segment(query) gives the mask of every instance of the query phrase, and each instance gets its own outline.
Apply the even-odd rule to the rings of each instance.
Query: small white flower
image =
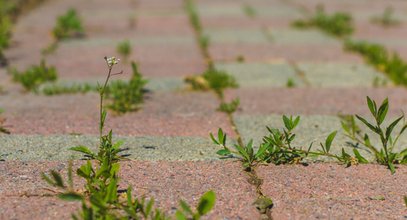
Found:
[[[117,63],[121,60],[115,57],[108,57],[110,58],[105,57],[105,59],[107,63],[108,66],[111,67],[114,65],[119,64]]]

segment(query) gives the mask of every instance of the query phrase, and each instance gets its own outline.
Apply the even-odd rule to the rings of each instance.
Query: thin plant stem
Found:
[[[109,70],[104,84],[101,88],[99,94],[100,92],[100,119],[99,134],[100,142],[102,142],[103,129],[104,125],[103,112],[103,103],[104,95],[106,87],[111,75],[112,69],[111,65],[110,67],[109,65]]]

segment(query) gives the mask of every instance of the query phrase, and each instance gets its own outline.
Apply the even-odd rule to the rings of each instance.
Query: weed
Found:
[[[208,49],[210,43],[210,39],[209,36],[205,35],[202,30],[202,25],[195,5],[194,0],[185,0],[185,10],[189,17],[190,22],[195,31],[197,38],[201,51],[201,52],[206,59],[208,63],[208,66],[212,67],[212,61],[209,54]]]
[[[287,80],[286,87],[291,88],[295,87],[296,86],[295,81],[291,78],[290,78]]]
[[[240,104],[240,99],[238,98],[234,99],[230,102],[231,103],[222,102],[219,107],[218,110],[222,112],[224,112],[230,114],[234,113],[238,108]]]
[[[210,68],[201,75],[197,76],[193,76],[185,78],[185,81],[191,85],[194,90],[212,90],[222,97],[223,97],[223,93],[224,89],[229,88],[234,88],[238,87],[238,85],[234,77],[226,72],[224,71],[218,70],[214,68]]]
[[[407,196],[404,196],[404,202],[407,209]]]
[[[396,53],[391,53],[386,50],[386,48],[381,45],[364,41],[357,41],[347,40],[345,43],[345,49],[356,52],[364,56],[365,60],[370,64],[380,71],[385,73],[397,84],[407,85],[407,63],[403,61],[401,57]]]
[[[51,43],[45,48],[41,50],[41,53],[44,55],[48,55],[54,53],[58,47],[58,42],[53,42]]]
[[[357,149],[354,149],[354,157],[347,153],[342,147],[341,155],[331,154],[331,146],[337,132],[335,131],[329,134],[324,143],[320,143],[320,149],[316,151],[311,151],[312,143],[309,146],[307,150],[294,147],[292,143],[296,136],[293,131],[300,122],[300,116],[292,117],[283,116],[284,128],[280,130],[276,128],[267,127],[269,135],[263,137],[263,141],[255,152],[253,145],[253,140],[251,140],[244,146],[237,144],[234,145],[234,150],[226,146],[226,141],[227,137],[221,129],[218,130],[218,135],[217,140],[211,133],[210,136],[213,142],[223,148],[216,153],[225,158],[236,157],[242,160],[244,169],[250,170],[259,163],[272,163],[277,165],[284,164],[293,164],[304,163],[304,159],[311,157],[322,156],[332,158],[348,166],[359,163],[365,163],[367,162],[360,154]]]
[[[204,36],[203,34],[199,36],[199,44],[202,49],[202,50],[206,51],[208,48],[210,43],[210,39],[209,36],[205,35]]]
[[[257,13],[255,9],[255,8],[252,7],[252,6],[245,4],[247,5],[241,6],[244,8],[242,8],[244,12],[248,17],[253,18],[257,15]]]
[[[128,187],[124,197],[118,192],[119,179],[118,175],[120,167],[119,161],[126,155],[119,154],[126,150],[120,147],[122,142],[113,143],[112,138],[112,129],[107,135],[103,135],[105,121],[107,114],[103,107],[103,103],[108,83],[111,76],[122,73],[112,73],[113,66],[117,64],[118,60],[114,57],[110,58],[105,58],[108,69],[108,74],[104,84],[99,87],[100,103],[99,137],[100,141],[98,152],[93,152],[88,148],[84,146],[77,146],[70,149],[84,154],[84,156],[88,161],[76,170],[77,175],[85,180],[85,191],[82,193],[74,189],[72,162],[69,163],[68,172],[67,185],[59,172],[52,170],[47,174],[43,173],[42,176],[45,181],[58,190],[58,197],[64,200],[71,201],[79,201],[83,204],[79,213],[71,215],[73,219],[84,219],[88,220],[95,219],[154,219],[158,220],[170,218],[162,211],[153,207],[154,203],[153,199],[149,200],[133,198],[132,187]],[[194,213],[190,206],[181,200],[180,204],[181,208],[176,213],[175,217],[178,219],[200,219],[200,217],[205,215],[213,208],[216,199],[214,191],[207,191],[201,198]],[[94,159],[95,163],[90,162]]]
[[[400,21],[394,18],[393,13],[394,15],[394,11],[392,7],[387,7],[381,16],[376,16],[372,17],[371,22],[378,25],[385,27],[395,26],[400,24]]]
[[[125,61],[127,61],[128,58],[132,51],[132,48],[131,44],[129,40],[124,40],[126,41],[123,41],[118,44],[116,49],[118,53],[122,56]]]
[[[77,84],[67,85],[58,85],[56,84],[46,85],[39,88],[39,91],[43,94],[50,96],[54,95],[67,94],[86,93],[92,91],[96,91],[99,89],[95,86],[87,83],[79,84],[81,83],[75,83]]]
[[[106,96],[111,102],[108,107],[118,113],[123,113],[138,110],[139,106],[143,101],[143,96],[145,92],[144,86],[146,85],[147,81],[142,76],[138,70],[136,63],[132,62],[131,64],[133,73],[132,77],[129,82],[119,81],[121,80],[112,82],[110,86],[106,89]]]
[[[356,118],[364,124],[380,138],[381,144],[380,148],[372,143],[368,134],[367,133],[363,134],[361,130],[357,125],[353,116],[346,118],[342,121],[342,126],[347,136],[358,144],[366,147],[375,157],[376,162],[380,164],[385,165],[390,169],[391,173],[395,173],[395,164],[407,164],[407,148],[397,153],[393,151],[400,137],[407,127],[407,123],[404,122],[400,131],[394,137],[392,134],[394,129],[397,125],[404,117],[404,114],[395,120],[387,127],[383,129],[383,123],[386,117],[389,107],[388,99],[385,99],[379,107],[377,106],[376,102],[367,97],[367,105],[374,119],[374,123],[369,122],[364,118],[356,114]]]
[[[29,68],[23,72],[20,72],[15,69],[12,69],[11,72],[14,81],[17,82],[21,83],[27,91],[32,91],[37,92],[38,87],[42,84],[46,82],[52,82],[57,80],[57,70],[52,66],[48,67],[46,64],[45,60],[42,60],[39,66],[35,65],[34,65]]]
[[[188,14],[189,18],[189,19],[194,29],[199,33],[203,32],[202,31],[202,28],[198,13],[194,3],[194,0],[186,0],[186,2],[185,9]]]
[[[373,80],[374,81],[372,83],[373,87],[380,88],[378,87],[383,87],[387,86],[388,82],[386,79],[376,76]]]
[[[82,23],[82,22],[75,9],[71,8],[65,14],[58,17],[56,25],[53,30],[53,34],[55,38],[59,41],[65,39],[83,37],[84,35],[84,29]]]
[[[0,66],[6,65],[7,64],[6,59],[3,52],[5,48],[6,48],[9,46],[11,35],[11,20],[9,16],[5,14],[0,13]]]
[[[316,27],[327,33],[338,37],[342,37],[350,35],[354,31],[352,19],[351,15],[347,13],[343,12],[338,12],[331,15],[325,13],[324,9],[322,7],[318,7],[315,15],[311,18],[307,20],[297,20],[292,23],[293,26],[299,28],[303,28]]]
[[[11,31],[11,25],[12,25],[10,17],[6,15],[1,15],[0,13],[0,48],[3,49],[8,47],[10,43]]]
[[[245,57],[242,55],[240,55],[236,57],[236,61],[239,63],[241,63],[245,62]]]
[[[9,134],[10,134],[10,132],[4,125],[4,124],[6,120],[6,119],[0,116],[0,133]],[[0,108],[0,113],[1,115],[4,111],[4,110]]]

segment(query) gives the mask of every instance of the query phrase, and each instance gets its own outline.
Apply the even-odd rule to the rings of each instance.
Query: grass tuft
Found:
[[[377,44],[364,41],[359,41],[347,40],[345,43],[345,49],[361,54],[369,64],[370,64],[380,71],[386,73],[392,81],[400,85],[407,85],[407,63],[396,53],[390,53],[384,46]]]
[[[237,82],[233,76],[224,71],[218,70],[214,68],[210,68],[202,74],[197,76],[192,76],[185,78],[185,82],[189,83],[194,90],[212,90],[222,97],[223,97],[223,93],[225,89],[230,88],[237,88],[238,86]]]
[[[106,90],[106,97],[109,99],[110,103],[107,107],[118,113],[124,113],[137,110],[140,106],[144,99],[143,96],[146,91],[144,88],[148,81],[144,79],[139,71],[136,63],[132,62],[132,67],[133,73],[132,77],[129,82],[120,81],[120,80],[112,82],[110,86]]]
[[[320,29],[326,33],[335,36],[339,37],[343,37],[348,36],[352,34],[354,30],[352,18],[350,14],[343,12],[338,12],[331,15],[325,13],[322,7],[319,7],[314,15],[310,18],[306,20],[297,20],[292,23],[293,26],[299,28],[306,28],[315,27]]]
[[[14,81],[17,82],[21,83],[27,91],[30,91],[37,92],[39,86],[44,83],[48,82],[52,82],[56,81],[58,77],[56,68],[52,66],[47,66],[45,60],[42,60],[40,64],[41,65],[34,65],[22,72],[17,71],[16,69],[12,69],[11,72]]]
[[[53,36],[58,40],[56,41],[72,38],[79,38],[84,36],[84,30],[81,19],[78,15],[77,11],[75,9],[71,8],[65,14],[58,17],[56,25],[53,30]]]

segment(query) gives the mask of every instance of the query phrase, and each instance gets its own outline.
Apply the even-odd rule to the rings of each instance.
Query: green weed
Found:
[[[194,29],[199,33],[203,32],[202,31],[202,28],[199,16],[196,8],[194,2],[194,0],[186,0],[186,2],[185,9],[188,14],[189,18],[190,21]]]
[[[247,4],[242,7],[242,8],[244,12],[248,17],[253,18],[257,15],[257,13],[255,9],[256,8],[254,8],[251,6]]]
[[[226,72],[224,71],[218,70],[214,68],[209,68],[209,69],[205,71],[202,75],[196,76],[192,76],[185,78],[185,82],[186,82],[191,85],[192,89],[197,90],[212,90],[222,97],[223,97],[223,93],[226,88],[234,88],[238,87],[238,85],[234,77]]]
[[[42,178],[49,184],[57,189],[59,198],[68,201],[78,201],[82,203],[81,210],[77,213],[72,215],[72,219],[83,219],[87,220],[98,219],[153,219],[151,220],[171,219],[164,212],[154,207],[154,199],[148,201],[143,198],[139,199],[133,197],[132,189],[129,185],[124,197],[118,192],[120,163],[119,162],[126,156],[121,153],[127,149],[121,148],[122,141],[114,143],[112,139],[112,130],[106,135],[103,134],[107,113],[104,109],[103,103],[110,77],[119,73],[112,73],[113,67],[119,61],[113,57],[111,58],[105,58],[108,69],[108,74],[103,85],[99,87],[100,103],[99,137],[100,141],[98,153],[91,151],[88,147],[82,146],[73,147],[71,150],[83,153],[87,162],[81,166],[76,170],[76,174],[85,180],[84,193],[74,189],[72,162],[69,163],[67,179],[66,182],[59,172],[52,170],[47,174],[43,173]],[[206,215],[214,206],[216,198],[214,191],[207,191],[201,198],[194,212],[189,205],[182,200],[180,203],[181,208],[177,210],[174,218],[181,220],[186,219],[200,219],[200,217]],[[92,164],[91,160],[95,161]]]
[[[331,15],[325,13],[322,7],[318,7],[316,12],[312,17],[307,20],[297,20],[292,23],[293,26],[299,28],[304,28],[315,27],[320,29],[328,34],[339,37],[343,37],[352,34],[354,30],[352,18],[350,14],[343,12],[338,12]]]
[[[130,55],[132,51],[132,47],[130,41],[128,40],[124,40],[126,41],[123,41],[118,44],[116,49],[118,53],[122,56],[125,61],[127,61],[127,60]]]
[[[304,163],[304,159],[311,157],[316,157],[320,156],[332,158],[348,166],[359,163],[365,163],[367,162],[360,154],[357,149],[354,149],[355,156],[352,156],[346,152],[342,147],[341,155],[338,155],[331,153],[331,146],[337,132],[337,130],[329,134],[324,143],[320,143],[320,149],[316,151],[311,151],[312,143],[309,145],[308,149],[304,149],[295,147],[292,144],[296,136],[294,130],[300,122],[300,117],[292,117],[283,116],[284,128],[282,129],[267,127],[269,134],[263,137],[262,143],[255,152],[252,139],[244,146],[237,144],[234,145],[234,149],[227,147],[226,142],[227,137],[221,129],[218,130],[217,140],[212,133],[210,136],[212,141],[223,148],[216,153],[219,155],[226,158],[239,158],[242,162],[245,169],[250,170],[258,164],[261,163],[272,163],[277,165],[284,164],[293,164]]]
[[[0,108],[0,133],[9,134],[10,134],[10,131],[6,128],[4,124],[6,120],[5,118],[1,117],[1,115],[4,111],[4,110]]]
[[[202,49],[202,50],[207,51],[208,48],[210,43],[210,39],[209,36],[205,35],[204,36],[203,34],[199,36],[199,44]]]
[[[400,21],[394,18],[394,11],[392,7],[387,7],[384,11],[382,15],[372,17],[371,22],[375,24],[380,25],[384,27],[388,27],[395,26],[400,24]]]
[[[85,93],[93,91],[98,91],[98,89],[96,86],[86,83],[74,83],[76,84],[68,85],[63,85],[53,84],[42,86],[39,89],[40,93],[50,96],[55,95],[68,94]]]
[[[234,113],[238,108],[240,104],[240,99],[238,98],[234,99],[230,102],[231,103],[222,102],[219,107],[218,110],[222,112],[224,112],[230,114]]]
[[[296,86],[295,81],[291,78],[290,78],[287,80],[286,87],[291,88],[295,87]]]
[[[236,57],[236,61],[239,63],[244,63],[245,61],[245,57],[242,55],[240,55]]]
[[[134,111],[138,109],[143,101],[143,96],[145,92],[144,86],[147,84],[147,80],[144,79],[139,71],[136,63],[132,62],[132,69],[133,73],[132,77],[129,82],[119,81],[121,80],[112,82],[110,86],[106,89],[106,96],[110,101],[108,107],[116,112],[121,113],[125,113],[130,111]]]
[[[407,127],[405,121],[397,135],[393,136],[394,129],[397,125],[404,117],[404,115],[394,120],[388,127],[383,127],[383,123],[385,120],[389,107],[388,99],[385,99],[379,107],[377,106],[376,102],[367,97],[367,105],[374,119],[373,123],[369,122],[364,118],[356,114],[356,118],[369,128],[372,132],[380,138],[381,146],[375,146],[367,133],[363,134],[361,129],[357,125],[353,116],[346,118],[342,122],[342,126],[348,137],[359,145],[365,146],[375,157],[376,162],[380,164],[385,165],[390,169],[391,173],[395,173],[395,164],[407,164],[407,148],[398,153],[394,152],[394,148],[398,142],[399,138],[403,133]]]
[[[58,17],[56,25],[53,30],[53,34],[55,38],[59,41],[65,39],[83,37],[84,35],[84,29],[82,23],[82,22],[76,11],[77,10],[70,8],[65,14]]]
[[[6,14],[0,13],[0,66],[6,65],[7,64],[6,59],[4,55],[4,49],[8,47],[10,43],[11,33],[11,25],[12,25],[10,17]]]
[[[34,65],[22,72],[17,71],[16,69],[12,69],[11,72],[14,81],[17,82],[21,83],[27,91],[32,91],[37,92],[38,87],[42,84],[48,82],[53,82],[57,80],[57,71],[55,67],[51,66],[47,66],[45,60],[42,60],[39,66],[35,65]]]
[[[345,49],[351,51],[356,52],[364,56],[365,60],[370,64],[380,71],[386,73],[392,81],[393,81],[397,84],[407,85],[407,63],[396,53],[391,53],[387,51],[385,47],[381,45],[364,41],[357,41],[347,40],[345,43]]]

